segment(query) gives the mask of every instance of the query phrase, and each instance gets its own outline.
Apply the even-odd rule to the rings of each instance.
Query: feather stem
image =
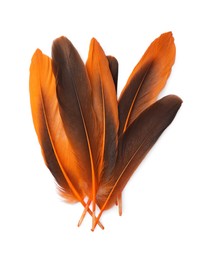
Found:
[[[122,193],[120,193],[117,198],[118,204],[119,216],[122,216]]]
[[[82,223],[84,218],[89,208],[91,201],[91,199],[89,199],[85,207],[84,206],[84,210],[80,218],[78,224],[78,228]]]
[[[96,217],[93,211],[92,218],[92,226],[91,231],[94,231],[96,225],[95,224]]]

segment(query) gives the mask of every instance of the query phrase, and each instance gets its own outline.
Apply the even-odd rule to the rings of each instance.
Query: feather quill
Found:
[[[176,51],[174,43],[174,39],[171,32],[162,34],[159,38],[154,40],[132,72],[120,96],[119,101],[119,118],[120,122],[119,129],[119,135],[121,135],[127,128],[139,115],[143,111],[156,100],[158,95],[165,85],[170,73],[175,60],[175,55]]]

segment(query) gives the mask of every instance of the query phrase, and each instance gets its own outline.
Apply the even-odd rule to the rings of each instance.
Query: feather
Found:
[[[121,135],[127,128],[139,115],[143,111],[156,100],[158,95],[165,85],[170,73],[175,60],[175,55],[176,51],[173,37],[171,32],[162,34],[159,38],[154,40],[132,72],[120,96],[119,101],[119,118],[120,122],[119,129],[119,135]]]
[[[99,190],[97,196],[97,202],[101,209],[101,211],[98,216],[96,222],[96,224],[104,210],[108,209],[115,204],[116,199],[122,191],[133,173],[162,133],[168,126],[173,120],[175,116],[181,105],[182,101],[178,96],[170,95],[163,98],[152,105],[142,113],[137,118],[127,129],[120,139],[119,142],[118,156],[115,168],[109,183],[104,183]]]
[[[84,64],[79,54],[71,42],[66,37],[60,37],[53,42],[52,51],[52,56],[53,68],[56,79],[57,96],[59,105],[59,109],[66,134],[73,150],[76,160],[75,164],[80,173],[84,178],[86,180],[81,187],[86,194],[88,198],[92,200],[93,222],[94,223],[96,204],[97,174],[100,162],[101,148],[99,144],[100,135],[92,103],[92,90]]]
[[[101,161],[99,166],[98,175],[99,181],[102,175],[112,171],[115,165],[117,152],[118,134],[118,127],[119,123],[118,116],[118,108],[117,99],[114,82],[112,76],[109,66],[109,62],[97,40],[93,38],[91,41],[90,46],[88,58],[86,64],[88,75],[91,83],[93,95],[93,105],[96,115],[98,123],[100,134],[100,141],[98,145],[101,147]],[[112,71],[116,74],[116,67],[112,65],[111,66]],[[115,64],[115,63],[110,57],[111,64]]]
[[[115,87],[117,93],[118,76],[118,62],[116,58],[112,56],[108,55],[110,56],[107,56],[108,61],[109,63],[109,67],[111,72]]]
[[[79,189],[76,180],[72,174],[71,167],[73,158],[71,149],[63,127],[58,108],[58,104],[56,96],[56,88],[55,79],[52,70],[51,63],[51,59],[45,55],[38,49],[33,56],[30,68],[30,96],[32,115],[35,128],[42,151],[43,156],[46,164],[49,169],[56,180],[64,197],[69,199],[69,201],[77,201],[83,199],[84,195],[82,190]],[[74,180],[74,184],[70,183],[69,179]],[[74,192],[70,189],[70,185],[75,190]]]

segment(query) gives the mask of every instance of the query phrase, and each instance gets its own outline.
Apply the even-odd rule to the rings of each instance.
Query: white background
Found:
[[[211,16],[210,1],[171,1],[167,0],[129,1],[43,1],[1,1],[0,6],[0,164],[0,260],[15,259],[29,260],[40,259],[134,259],[151,260],[196,259],[211,260],[211,125],[211,107],[210,100],[211,78]],[[177,49],[177,58],[170,78],[162,96],[171,93],[179,95],[184,102],[175,120],[155,145],[128,184],[123,195],[123,216],[119,218],[116,207],[105,213],[102,218],[105,230],[97,228],[94,233],[90,231],[91,219],[88,215],[82,226],[77,228],[77,222],[82,210],[82,206],[63,203],[57,194],[53,179],[44,164],[32,122],[30,109],[28,87],[29,69],[31,57],[37,47],[50,56],[52,40],[62,35],[67,36],[74,44],[85,62],[87,56],[90,39],[96,37],[107,54],[115,55],[119,61],[119,92],[124,85],[130,73],[150,43],[162,33],[167,31],[173,32]]]

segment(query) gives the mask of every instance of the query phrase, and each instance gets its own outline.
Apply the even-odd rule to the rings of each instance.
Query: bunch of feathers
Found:
[[[80,202],[84,208],[83,212],[78,224],[80,225],[87,212],[92,216],[92,231],[98,224],[102,229],[104,228],[100,220],[102,213],[117,203],[119,207],[119,215],[122,211],[121,193],[135,170],[162,133],[172,122],[183,100],[174,95],[168,95],[156,101],[160,92],[164,87],[169,76],[174,63],[176,50],[172,33],[168,32],[155,39],[149,47],[132,72],[118,100],[117,97],[118,62],[113,56],[106,56],[102,48],[95,38],[91,40],[87,61],[85,65],[73,44],[66,37],[60,37],[53,42],[52,51],[52,59],[45,55],[38,49],[33,55],[30,70],[30,98],[33,121],[46,165],[56,180],[61,196],[70,203]]]

